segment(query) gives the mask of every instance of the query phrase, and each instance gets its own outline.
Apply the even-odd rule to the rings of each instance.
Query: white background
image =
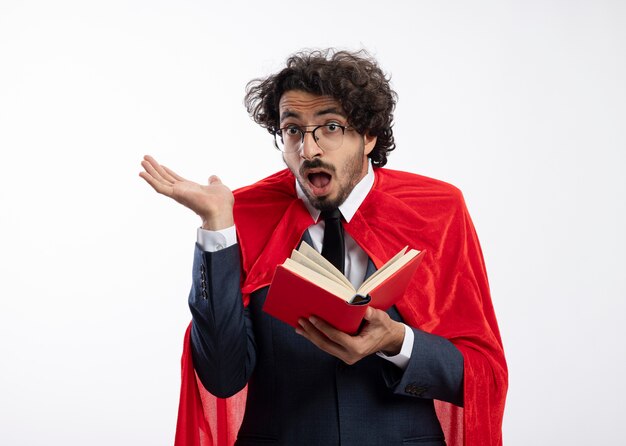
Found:
[[[0,1],[0,443],[4,445],[172,445],[177,408],[182,335],[190,317],[186,304],[197,216],[152,191],[138,176],[140,158],[147,152],[187,177],[203,182],[213,172],[234,188],[261,178],[283,167],[269,135],[250,120],[242,104],[246,81],[280,69],[287,55],[304,47],[367,48],[390,75],[399,97],[395,129],[398,147],[387,166],[443,179],[462,188],[481,239],[510,370],[510,384],[504,424],[505,445],[555,445],[625,444],[626,440],[625,406],[626,347],[626,237],[626,6],[620,1],[423,1],[388,2],[340,1],[287,2],[129,1]]]

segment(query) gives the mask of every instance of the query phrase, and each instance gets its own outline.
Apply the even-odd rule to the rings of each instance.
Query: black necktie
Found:
[[[321,215],[325,222],[324,237],[323,241],[322,256],[328,260],[338,269],[344,274],[345,249],[344,238],[344,231],[341,219],[341,212],[336,208],[331,210],[322,212]]]

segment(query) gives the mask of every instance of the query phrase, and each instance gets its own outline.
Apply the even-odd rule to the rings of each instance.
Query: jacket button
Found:
[[[418,386],[414,383],[409,383],[405,388],[405,393],[407,393],[414,396],[421,396],[426,392],[427,388],[428,387],[422,386]]]

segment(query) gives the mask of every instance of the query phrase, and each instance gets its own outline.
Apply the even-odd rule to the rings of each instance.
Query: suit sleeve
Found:
[[[241,267],[240,262],[239,245],[234,245],[216,252],[204,252],[197,243],[194,254],[192,287],[189,297],[189,304],[192,315],[191,340],[193,362],[195,370],[204,387],[215,396],[225,398],[234,395],[246,385],[256,363],[256,348],[252,326],[248,311],[244,308],[240,286]]]
[[[402,370],[397,367],[385,367],[383,373],[387,385],[395,394],[419,398],[435,399],[449,402],[459,406],[463,406],[463,355],[451,342],[442,337],[427,333],[418,329],[411,327],[414,335],[414,341],[410,359],[406,369]]]

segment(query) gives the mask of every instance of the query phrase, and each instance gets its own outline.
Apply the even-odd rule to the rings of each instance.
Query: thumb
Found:
[[[220,178],[215,175],[211,175],[208,180],[208,184],[211,185],[218,185],[222,184]]]
[[[364,318],[366,320],[370,321],[373,319],[375,319],[376,314],[376,310],[373,308],[368,306],[365,313]]]

